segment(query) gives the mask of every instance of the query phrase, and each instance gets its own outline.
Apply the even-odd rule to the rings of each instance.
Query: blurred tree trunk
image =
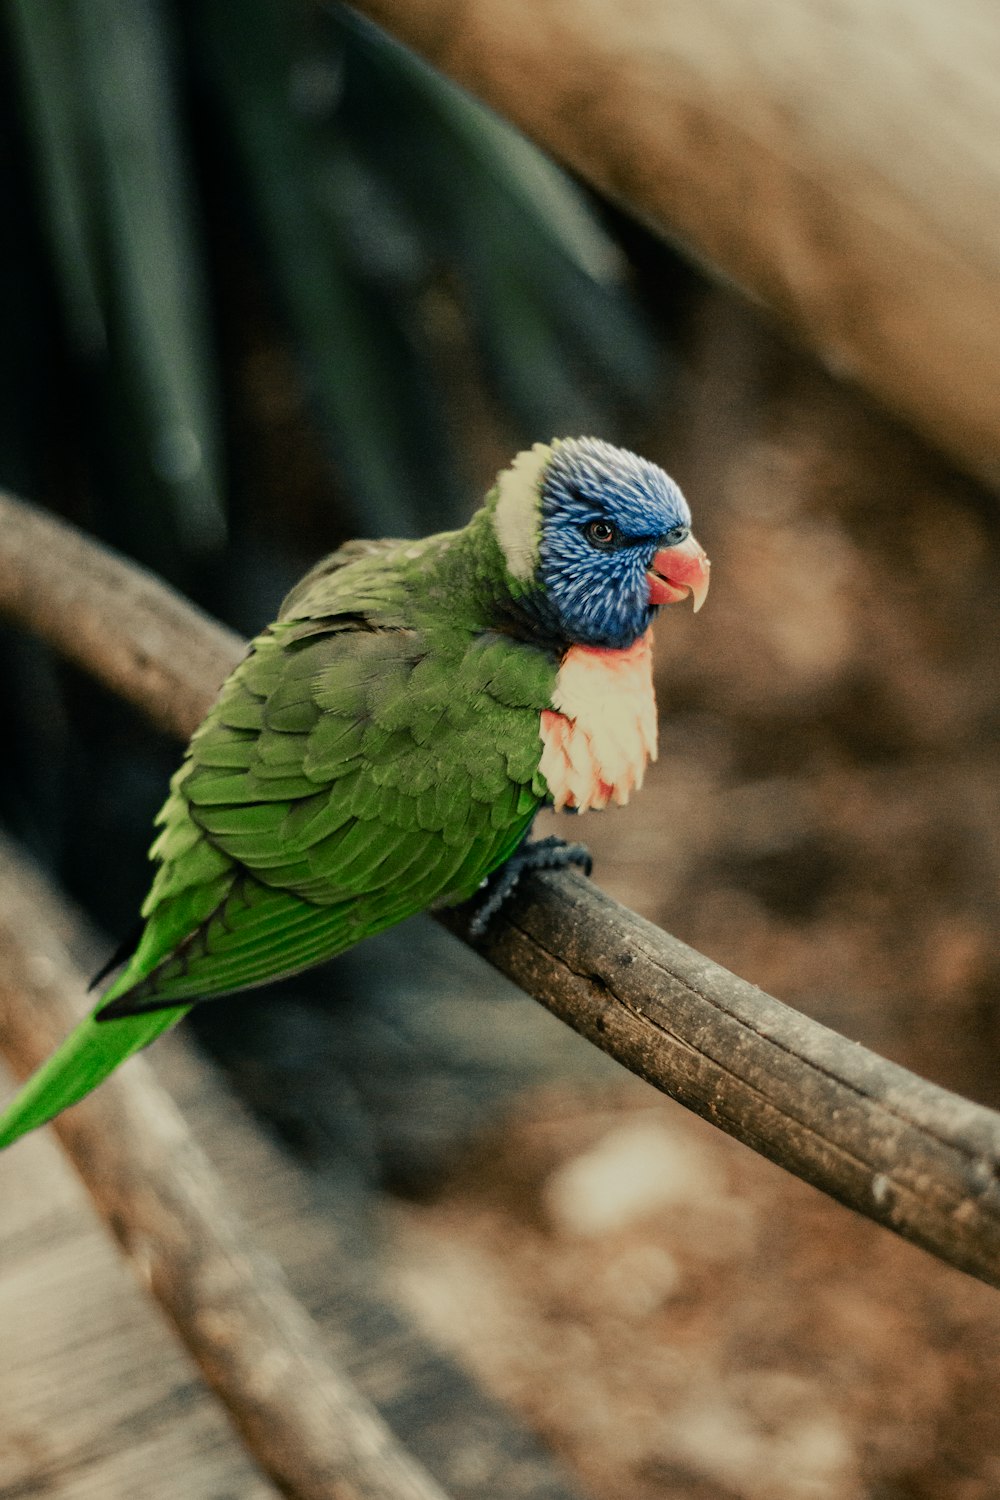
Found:
[[[1000,188],[1000,19],[988,0],[835,0],[760,0],[749,9],[738,0],[664,4],[659,0],[588,0],[470,0],[457,11],[443,0],[359,0],[359,8],[513,121],[570,167],[780,314],[833,370],[856,380],[971,470],[995,485],[1000,474],[1000,242],[995,231]]]

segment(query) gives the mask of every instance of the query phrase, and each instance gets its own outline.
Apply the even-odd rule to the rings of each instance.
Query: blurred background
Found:
[[[309,563],[351,535],[416,535],[462,522],[516,450],[552,436],[595,432],[664,464],[684,487],[715,568],[705,613],[667,612],[656,632],[662,757],[633,805],[586,821],[599,883],[622,901],[789,1003],[950,1088],[999,1105],[999,511],[992,495],[785,341],[755,309],[558,169],[514,130],[345,8],[286,1],[10,0],[0,45],[0,485],[57,512],[152,569],[240,632],[254,634]],[[380,1258],[388,1298],[560,1454],[585,1495],[643,1500],[984,1500],[1000,1491],[1000,1416],[992,1395],[1000,1317],[996,1296],[839,1209],[628,1079],[425,921],[274,991],[205,1007],[186,1025],[285,1149],[331,1186],[331,1212],[356,1218]],[[149,879],[144,850],[178,750],[32,639],[0,627],[0,819],[112,941],[130,928]]]

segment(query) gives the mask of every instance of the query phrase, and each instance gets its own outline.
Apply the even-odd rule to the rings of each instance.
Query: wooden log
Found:
[[[835,371],[854,379],[988,483],[1000,483],[1000,153],[1000,16],[988,0],[761,0],[749,7],[740,0],[629,0],[466,0],[458,9],[448,0],[355,0],[357,8],[495,108],[571,169],[772,309]]]
[[[157,1307],[131,1275],[65,1155],[48,1132],[40,1132],[0,1158],[0,1325],[4,1358],[0,1364],[0,1494],[10,1500],[44,1495],[46,1500],[137,1500],[176,1500],[180,1497],[239,1496],[241,1500],[277,1500],[277,1491],[255,1465]]]
[[[292,1295],[277,1264],[258,1251],[175,1105],[138,1057],[86,1100],[59,1117],[55,1129],[139,1278],[155,1296],[242,1436],[249,1452],[282,1493],[296,1500],[446,1500],[439,1485],[400,1447],[382,1419],[329,1356],[312,1321]],[[71,961],[61,936],[72,924],[48,888],[8,844],[0,840],[0,1032],[4,1058],[22,1078],[44,1060],[79,1017],[85,982]]]

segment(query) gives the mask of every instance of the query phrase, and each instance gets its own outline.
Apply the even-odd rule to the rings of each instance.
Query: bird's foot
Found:
[[[593,861],[589,850],[582,843],[568,843],[555,835],[533,842],[523,842],[500,868],[484,883],[488,893],[469,921],[468,932],[474,938],[483,938],[490,922],[513,893],[524,873],[535,870],[558,869],[573,865],[582,869],[585,875],[591,876]]]

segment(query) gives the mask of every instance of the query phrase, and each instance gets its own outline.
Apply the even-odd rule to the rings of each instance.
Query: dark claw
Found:
[[[578,866],[588,878],[592,872],[593,862],[589,850],[581,843],[568,843],[556,836],[550,836],[535,842],[524,842],[490,878],[487,884],[488,894],[470,919],[468,929],[470,936],[477,939],[484,936],[490,922],[514,891],[521,877],[526,871],[564,868],[569,865]]]

